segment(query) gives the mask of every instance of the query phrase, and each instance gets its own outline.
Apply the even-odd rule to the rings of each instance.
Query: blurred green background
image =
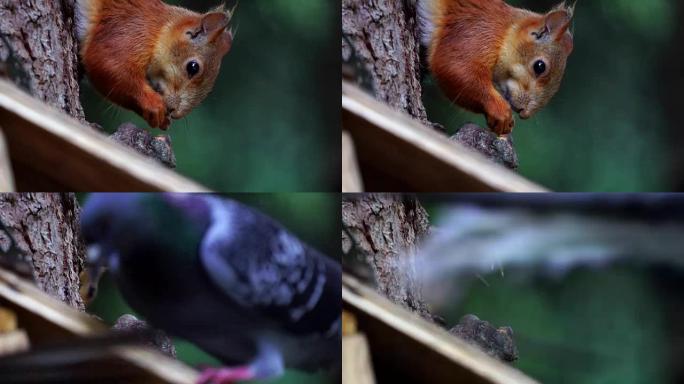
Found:
[[[492,273],[472,278],[459,287],[464,290],[452,304],[432,310],[445,319],[449,327],[457,323],[463,315],[472,313],[498,327],[511,326],[514,332],[514,339],[519,351],[519,360],[511,364],[542,383],[573,384],[625,384],[684,383],[684,370],[681,365],[682,343],[684,273],[673,265],[661,266],[647,266],[636,263],[620,263],[609,267],[593,269],[586,267],[576,269],[564,276],[552,276],[527,270],[514,270],[506,267],[503,276],[498,267],[493,269]],[[430,223],[439,228],[441,220],[455,203],[439,202],[440,198],[421,199],[430,215]]]
[[[668,322],[667,303],[659,287],[661,277],[647,270],[625,267],[616,267],[606,270],[594,271],[587,269],[578,270],[558,281],[549,278],[519,279],[512,272],[503,278],[498,272],[481,277],[488,283],[473,282],[466,294],[466,300],[457,308],[451,308],[444,313],[449,323],[456,323],[463,314],[472,313],[497,326],[512,326],[520,358],[513,365],[543,383],[593,384],[606,383],[634,384],[659,383],[678,383],[682,372],[672,363],[681,357],[681,344],[673,330],[679,327]]]
[[[517,118],[513,136],[519,157],[521,174],[553,190],[562,191],[670,191],[684,189],[684,158],[681,153],[684,137],[680,133],[679,117],[684,105],[679,91],[684,85],[684,51],[681,43],[684,39],[684,28],[679,21],[684,17],[684,3],[676,0],[580,0],[577,5],[574,24],[574,50],[569,59],[563,83],[559,91],[546,108],[526,122]],[[485,119],[451,106],[430,78],[425,81],[424,98],[430,120],[441,123],[452,133],[466,122],[472,121],[486,127]],[[509,3],[544,13],[560,0],[510,0]]]
[[[339,222],[341,204],[339,194],[309,193],[286,193],[284,194],[232,194],[228,196],[272,216],[308,244],[329,256],[339,255],[339,234],[341,230]],[[127,306],[106,273],[99,285],[96,299],[88,306],[87,311],[101,317],[107,324],[114,324],[121,315],[135,312]],[[174,339],[179,359],[195,366],[209,365],[220,366],[220,362],[187,342],[179,339]],[[311,373],[288,370],[285,376],[277,380],[263,381],[261,383],[304,384],[329,383],[337,382],[324,373]],[[84,201],[88,195],[79,195],[79,200]]]
[[[240,2],[232,24],[237,31],[232,49],[224,59],[219,77],[212,92],[206,100],[184,119],[173,123],[170,132],[177,160],[177,171],[218,191],[245,192],[340,191],[340,119],[339,115],[340,77],[339,66],[340,0],[251,0]],[[114,106],[99,95],[84,80],[81,98],[89,121],[98,123],[111,133],[123,122],[131,121],[140,127],[147,127],[146,123],[133,113]],[[195,0],[191,1],[168,1],[203,13],[221,2],[217,0]],[[236,1],[229,0],[226,4],[231,8]],[[153,130],[153,134],[162,134],[161,130]]]

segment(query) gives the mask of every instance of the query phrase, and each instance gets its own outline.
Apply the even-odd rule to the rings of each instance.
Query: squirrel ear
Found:
[[[216,46],[219,52],[224,55],[229,51],[232,45],[233,37],[232,31],[227,28],[231,19],[231,15],[224,12],[212,12],[205,15],[202,20],[202,33],[207,37],[207,41]]]
[[[215,37],[211,40],[213,44],[217,47],[218,52],[222,55],[227,54],[230,50],[232,46],[233,38],[233,33],[231,29],[225,29],[220,33],[215,35]]]
[[[572,14],[563,8],[562,10],[555,10],[547,14],[545,18],[545,26],[548,32],[557,39],[567,32],[569,27],[572,19]]]
[[[222,12],[213,12],[207,14],[203,16],[201,24],[201,33],[213,37],[216,33],[221,32],[229,25],[230,19],[226,13]]]
[[[553,40],[561,44],[568,55],[573,51],[573,37],[569,29],[572,19],[574,6],[566,7],[563,5],[552,11],[545,16],[545,28],[548,32]]]

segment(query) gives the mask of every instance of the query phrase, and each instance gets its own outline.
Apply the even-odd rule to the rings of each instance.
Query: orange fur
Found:
[[[431,20],[422,20],[421,25],[430,27],[428,39],[428,58],[430,69],[443,91],[453,102],[473,112],[486,114],[489,127],[499,135],[510,133],[514,124],[512,107],[520,112],[521,117],[528,118],[547,103],[557,90],[565,68],[566,60],[572,49],[572,37],[568,29],[573,9],[561,6],[544,15],[512,7],[501,0],[420,0],[428,3],[423,5],[422,16]],[[546,74],[536,75],[532,67],[541,58],[549,68]],[[548,32],[540,39],[533,35],[548,28]]]
[[[78,0],[82,19],[80,23],[81,41],[81,58],[90,80],[96,89],[111,101],[140,115],[153,127],[167,128],[170,124],[170,118],[181,118],[204,99],[212,88],[220,67],[221,59],[228,51],[232,42],[232,32],[226,28],[231,15],[219,10],[202,15],[182,8],[168,5],[159,0]],[[188,59],[200,62],[201,72],[191,78],[186,71]]]

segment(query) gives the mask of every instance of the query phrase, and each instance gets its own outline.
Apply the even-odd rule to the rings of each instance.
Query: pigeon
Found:
[[[307,371],[337,371],[341,362],[341,267],[339,262],[322,254],[305,244],[270,217],[233,200],[214,194],[166,194],[92,194],[84,205],[81,220],[82,233],[88,249],[88,264],[96,278],[98,269],[107,268],[127,303],[153,326],[189,341],[222,361],[227,367],[205,369],[200,376],[199,383],[229,383],[245,380],[277,378],[287,367]]]

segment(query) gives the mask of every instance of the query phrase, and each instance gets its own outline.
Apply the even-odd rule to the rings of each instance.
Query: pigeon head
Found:
[[[87,247],[99,247],[103,256],[108,256],[112,249],[113,241],[123,236],[128,237],[138,236],[140,224],[144,216],[144,194],[115,194],[92,194],[84,205],[81,218],[81,232]],[[91,260],[99,262],[101,258]]]
[[[81,217],[81,230],[87,249],[87,260],[88,272],[95,284],[105,268],[115,273],[124,258],[141,253],[137,251],[151,247],[154,242],[172,245],[203,230],[209,224],[210,216],[202,200],[192,195],[168,194],[161,195],[140,193],[97,193],[91,195],[84,205]]]

